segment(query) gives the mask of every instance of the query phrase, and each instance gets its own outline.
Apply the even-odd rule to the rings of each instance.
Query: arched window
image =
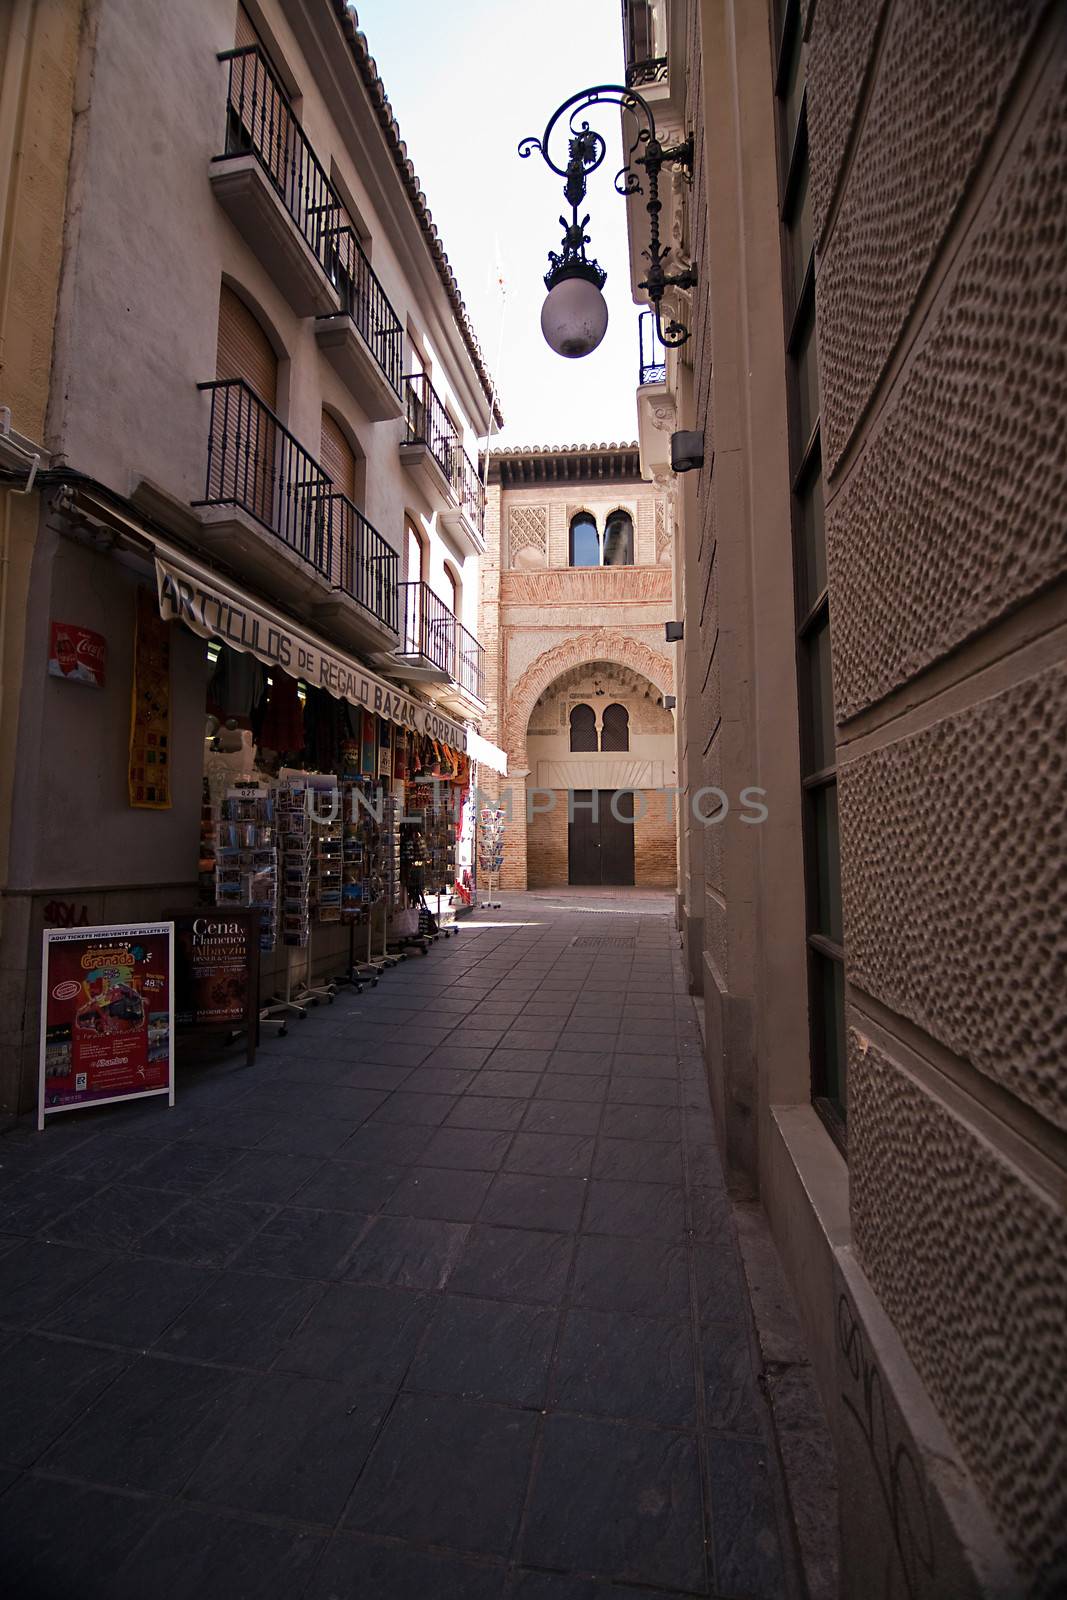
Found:
[[[604,752],[625,752],[629,750],[629,717],[626,707],[618,703],[611,703],[605,709],[603,715],[600,749]]]
[[[603,566],[631,565],[634,563],[634,532],[632,519],[625,510],[616,510],[608,517],[605,528],[603,552]]]
[[[570,530],[569,566],[574,567],[595,567],[600,565],[600,550],[598,533],[595,521],[589,514],[582,512],[571,519]]]
[[[576,704],[570,712],[570,751],[578,753],[589,753],[597,751],[597,736],[595,712],[592,707],[586,704]]]

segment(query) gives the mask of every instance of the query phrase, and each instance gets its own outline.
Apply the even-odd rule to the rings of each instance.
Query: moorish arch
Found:
[[[504,748],[507,752],[510,771],[526,768],[526,733],[532,711],[544,691],[557,679],[569,670],[591,662],[605,662],[631,668],[645,677],[664,695],[673,693],[673,669],[670,661],[643,641],[616,630],[599,629],[566,639],[538,656],[522,674],[508,695],[508,707],[502,730]]]

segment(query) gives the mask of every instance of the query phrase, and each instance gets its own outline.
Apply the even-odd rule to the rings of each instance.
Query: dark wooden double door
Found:
[[[577,886],[632,886],[634,882],[634,817],[632,791],[574,791],[573,814],[568,823],[568,883]]]

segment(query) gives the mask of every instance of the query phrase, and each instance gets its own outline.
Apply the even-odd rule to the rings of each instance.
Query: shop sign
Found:
[[[179,1032],[247,1029],[250,1062],[254,1056],[258,996],[259,908],[224,908],[175,915],[175,1021]]]
[[[41,1129],[47,1114],[110,1102],[166,1094],[174,1104],[174,924],[159,923],[45,930],[43,934],[38,1119]]]
[[[107,641],[101,634],[83,627],[52,620],[48,668],[49,674],[71,682],[101,688],[105,685]]]
[[[359,663],[265,608],[193,565],[185,566],[156,554],[159,611],[165,620],[178,620],[204,638],[221,640],[236,650],[248,652],[267,665],[328,691],[336,697],[465,752],[468,741],[465,727],[441,715],[435,707],[416,700],[397,687],[366,671]]]

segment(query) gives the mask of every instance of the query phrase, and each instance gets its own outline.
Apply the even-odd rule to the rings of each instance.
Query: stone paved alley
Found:
[[[21,1128],[0,1139],[0,1336],[7,1368],[0,1423],[0,1527],[9,1593],[30,1600],[285,1598],[585,1600],[673,1594],[778,1597],[798,1592],[779,1478],[767,1428],[735,1229],[712,1136],[697,1024],[685,989],[667,896],[564,894],[511,896],[359,996],[348,991],[263,1047],[252,1070],[230,1063],[180,1074],[174,1111],[151,1102],[57,1119],[43,1135]]]

